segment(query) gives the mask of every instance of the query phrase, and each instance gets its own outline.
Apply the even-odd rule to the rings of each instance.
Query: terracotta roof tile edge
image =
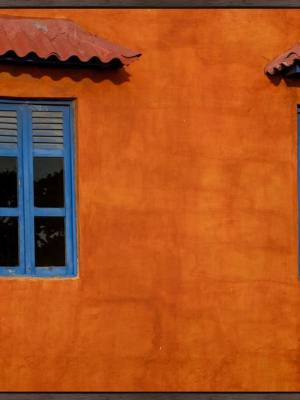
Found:
[[[59,61],[64,62],[68,61],[71,57],[75,57],[81,62],[84,64],[89,62],[91,59],[96,58],[102,63],[105,64],[109,63],[113,60],[117,60],[116,59],[121,61],[123,65],[128,65],[139,58],[142,54],[138,54],[133,56],[123,56],[119,54],[115,53],[110,53],[109,55],[105,56],[101,56],[101,59],[99,56],[95,55],[85,60],[80,59],[77,54],[71,55],[70,57],[62,58],[56,53],[55,52],[47,54],[46,58],[34,51],[30,51],[21,55],[16,51],[14,50],[10,50],[1,53],[1,50],[0,52],[0,56],[4,56],[6,53],[11,52],[15,53],[17,57],[22,58],[23,58],[27,57],[30,53],[34,53],[35,55],[41,59],[45,59],[46,60],[51,56],[55,56]]]
[[[283,70],[287,68],[292,66],[295,62],[296,60],[300,60],[300,43],[296,43],[296,44],[286,51],[282,53],[269,63],[265,66],[264,73],[267,75],[275,75],[279,73]]]
[[[17,57],[26,57],[29,53],[33,53],[40,58],[46,60],[51,56],[56,56],[58,60],[64,62],[68,60],[72,57],[77,57],[83,64],[95,57],[103,64],[107,64],[116,59],[120,61],[122,65],[128,65],[140,57],[142,54],[115,44],[91,33],[81,26],[72,20],[59,18],[37,18],[19,17],[4,15],[0,15],[0,55],[2,56],[11,51],[15,53]]]

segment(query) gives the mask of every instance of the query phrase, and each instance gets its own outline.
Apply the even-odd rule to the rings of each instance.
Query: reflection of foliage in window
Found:
[[[10,171],[6,169],[7,170],[0,170],[0,207],[17,207],[17,176],[16,171]]]
[[[35,217],[35,245],[36,247],[35,252],[36,256],[35,265],[38,266],[65,266],[65,236],[64,217]]]
[[[51,207],[64,207],[63,181],[63,170],[60,170],[60,172],[54,172],[53,174],[49,174],[45,177],[38,180],[35,180],[34,184],[34,188],[35,206],[44,208]]]
[[[19,264],[18,255],[18,217],[0,217],[0,266],[16,266]]]

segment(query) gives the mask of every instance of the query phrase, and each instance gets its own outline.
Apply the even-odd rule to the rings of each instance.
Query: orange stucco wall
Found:
[[[297,133],[296,106],[300,101],[300,90],[295,83],[287,84],[279,79],[269,80],[262,71],[267,62],[299,40],[300,10],[5,10],[6,14],[48,17],[67,17],[107,39],[143,53],[143,58],[119,72],[90,72],[84,77],[77,71],[0,66],[0,96],[77,98],[77,164],[80,278],[73,280],[0,279],[0,391],[300,391],[300,283],[298,279],[297,188]]]

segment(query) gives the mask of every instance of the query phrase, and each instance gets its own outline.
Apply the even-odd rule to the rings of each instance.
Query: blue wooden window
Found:
[[[0,276],[45,277],[71,277],[77,275],[76,218],[75,201],[75,164],[72,103],[67,101],[0,100]]]
[[[300,281],[300,105],[297,105],[297,126],[298,124],[297,132],[298,130],[297,139],[297,160],[298,186],[298,278]]]

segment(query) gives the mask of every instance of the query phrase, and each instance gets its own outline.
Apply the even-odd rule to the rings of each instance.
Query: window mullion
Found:
[[[18,164],[17,185],[18,195],[19,233],[19,253],[20,273],[24,274],[26,270],[26,256],[25,251],[26,247],[25,240],[25,226],[24,222],[25,218],[24,211],[24,171],[23,148],[23,144],[24,140],[23,133],[23,116],[22,107],[20,104],[17,108],[17,126],[18,148]]]
[[[31,122],[30,109],[27,104],[22,104],[23,114],[23,152],[24,178],[24,207],[25,233],[26,231],[25,240],[25,247],[26,275],[32,275],[34,272],[34,258],[33,235],[34,231],[33,224],[33,213],[32,192],[33,188],[32,179],[33,181],[32,165]]]
[[[65,195],[65,220],[66,238],[70,238],[66,242],[66,258],[67,274],[73,274],[73,260],[72,241],[71,239],[73,234],[72,229],[72,217],[71,219],[72,211],[72,187],[71,166],[70,147],[71,143],[70,138],[70,122],[69,109],[65,107],[63,112],[64,124],[64,159],[65,179],[64,183]]]

